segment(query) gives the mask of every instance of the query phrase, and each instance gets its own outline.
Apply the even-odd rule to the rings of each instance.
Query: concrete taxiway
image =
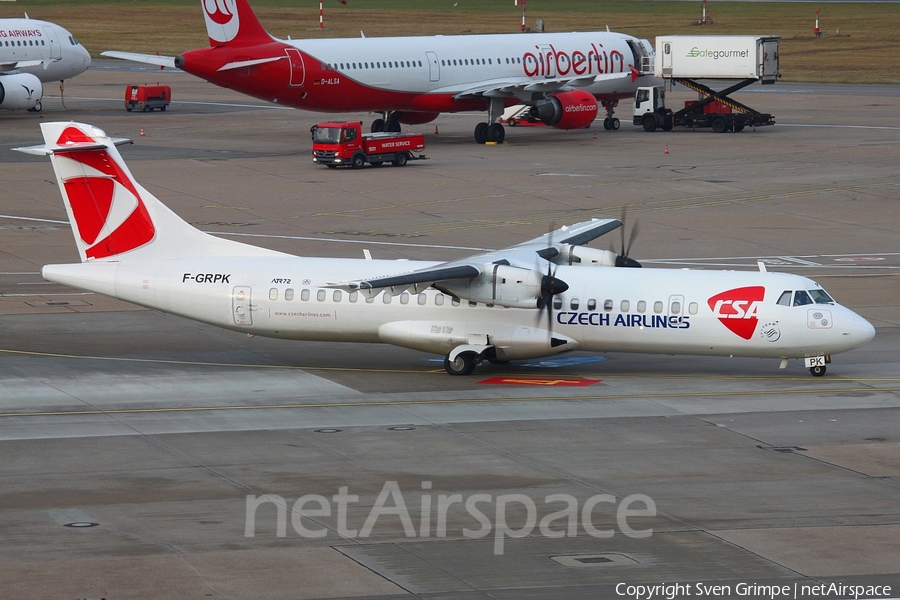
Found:
[[[900,588],[900,360],[900,174],[900,87],[783,84],[750,89],[741,101],[776,115],[778,126],[734,134],[682,131],[650,134],[628,124],[625,105],[619,132],[508,128],[504,146],[477,146],[471,141],[476,115],[447,115],[416,129],[427,132],[429,160],[398,168],[328,171],[309,162],[309,128],[323,116],[273,107],[176,73],[121,68],[121,63],[101,61],[86,74],[67,83],[65,101],[44,97],[45,115],[0,114],[0,515],[0,591],[9,598],[627,598],[627,586],[682,583],[726,586],[717,597],[762,597],[738,585],[876,585],[869,597],[895,596]],[[38,275],[43,264],[78,260],[48,160],[12,153],[9,148],[38,143],[40,120],[75,119],[137,142],[121,151],[139,182],[200,229],[296,254],[446,259],[522,241],[562,224],[597,216],[618,216],[624,204],[641,225],[632,254],[646,264],[682,267],[784,270],[806,274],[877,326],[877,337],[864,348],[835,357],[825,378],[813,378],[797,362],[780,372],[776,361],[618,354],[561,356],[554,360],[483,367],[469,378],[448,377],[433,356],[386,346],[302,343],[252,338],[45,282]],[[121,100],[127,83],[171,84],[175,101],[166,113],[125,113]],[[365,527],[380,497],[385,513]]]

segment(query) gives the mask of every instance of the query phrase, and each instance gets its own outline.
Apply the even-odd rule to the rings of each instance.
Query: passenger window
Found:
[[[689,313],[692,315],[696,315],[698,312],[698,303],[692,301],[689,305]]]
[[[294,290],[290,288],[289,288],[285,290],[285,292],[284,297],[286,301],[292,301],[294,297]]]
[[[812,304],[813,302],[809,295],[805,290],[799,290],[795,292],[793,304],[795,306],[800,306]]]
[[[637,306],[637,311],[640,313],[644,313],[646,310],[646,301],[640,300],[642,301],[638,301]]]
[[[573,298],[570,302],[570,310],[578,310],[580,304],[580,300],[577,298]]]
[[[674,314],[680,314],[681,310],[681,303],[676,301],[671,303],[671,313]]]
[[[375,296],[368,296],[370,297],[366,297],[366,302],[370,304],[374,303],[375,299]]]
[[[460,300],[458,297],[452,296],[451,298],[451,302],[452,306],[459,306],[460,304]]]
[[[342,291],[340,290],[335,290],[333,294],[333,300],[336,304],[337,303],[341,302],[342,296]]]
[[[628,312],[630,308],[630,301],[626,300],[622,300],[621,303],[620,308],[621,312]]]
[[[317,291],[317,299],[320,303],[321,302],[325,301],[326,297],[326,291],[323,289]]]
[[[400,296],[400,300],[401,304],[405,305],[408,304],[410,296],[408,292],[403,292]]]
[[[562,300],[559,296],[555,296],[553,300],[553,308],[559,310],[562,306]]]
[[[435,295],[435,305],[438,306],[442,306],[444,303],[444,295],[439,293]]]
[[[657,315],[658,314],[662,313],[663,309],[663,302],[661,301],[656,301],[654,304],[654,311]]]
[[[359,295],[357,291],[354,291],[349,294],[348,298],[351,303],[355,303],[358,299],[358,295]]]
[[[308,301],[310,297],[310,293],[309,289],[304,289],[302,290],[301,291],[301,301]]]
[[[477,302],[469,301],[468,304],[469,307],[475,307],[477,306]]]
[[[589,299],[587,303],[587,307],[588,311],[595,311],[597,307],[597,303],[595,299]]]
[[[425,305],[427,301],[427,296],[425,293],[421,293],[417,295],[417,301],[418,305]]]
[[[390,304],[392,300],[393,296],[389,293],[386,290],[383,295],[383,303],[386,304]]]
[[[790,306],[791,302],[792,294],[792,290],[787,290],[782,292],[777,302],[778,305]]]
[[[606,299],[604,302],[604,311],[609,312],[613,311],[613,301],[610,299]]]
[[[269,299],[273,301],[278,299],[278,292],[277,288],[271,288],[269,294]]]

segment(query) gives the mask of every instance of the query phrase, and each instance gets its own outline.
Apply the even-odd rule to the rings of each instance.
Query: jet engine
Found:
[[[596,118],[598,111],[597,101],[592,94],[582,90],[575,90],[556,93],[548,97],[546,101],[535,106],[536,116],[547,125],[564,130],[587,128]]]
[[[34,109],[42,97],[43,90],[40,80],[32,74],[23,73],[0,76],[0,109],[13,110],[21,110]]]

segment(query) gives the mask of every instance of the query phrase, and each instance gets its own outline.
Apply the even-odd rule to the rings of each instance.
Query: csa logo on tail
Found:
[[[57,153],[59,159],[73,162],[72,169],[67,169],[63,184],[81,240],[88,246],[85,252],[86,258],[101,259],[133,250],[151,241],[155,234],[155,228],[137,189],[132,181],[106,150],[98,150]],[[57,144],[95,142],[80,129],[68,126],[59,137]]]
[[[203,5],[208,34],[211,42],[226,43],[234,39],[240,29],[240,22],[235,0],[203,0]]]
[[[761,286],[749,286],[726,291],[709,298],[708,303],[710,308],[724,326],[743,339],[748,340],[752,338],[758,324],[758,308],[764,299],[765,287]]]

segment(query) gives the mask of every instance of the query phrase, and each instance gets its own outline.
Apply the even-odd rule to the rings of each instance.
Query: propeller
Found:
[[[622,227],[620,227],[621,239],[621,253],[617,254],[615,266],[620,267],[639,268],[643,266],[637,261],[628,257],[633,243],[636,238],[639,231],[639,222],[636,220],[632,227],[626,244],[627,204],[622,209],[621,219]]]
[[[536,253],[547,261],[547,274],[542,277],[541,284],[540,296],[537,302],[538,314],[538,321],[541,321],[542,313],[547,312],[547,330],[552,333],[553,323],[553,297],[568,290],[568,284],[555,276],[558,265],[552,261],[560,252],[553,246],[552,235],[555,229],[552,225],[548,236],[548,248],[541,250]]]

